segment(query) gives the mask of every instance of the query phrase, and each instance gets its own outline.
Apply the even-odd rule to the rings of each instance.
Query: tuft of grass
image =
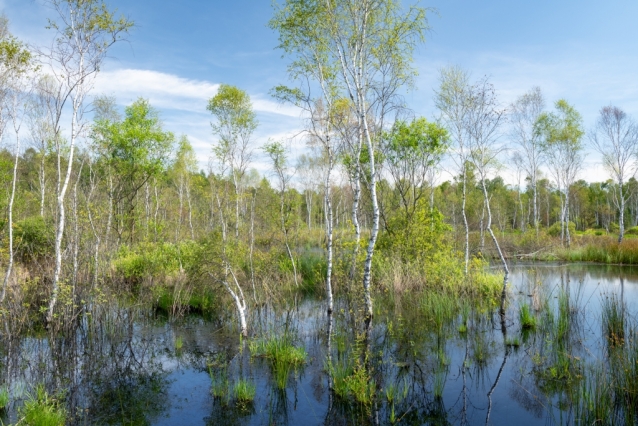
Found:
[[[19,423],[22,423],[33,426],[63,426],[67,418],[67,413],[65,408],[59,400],[51,396],[47,393],[43,384],[38,384],[35,389],[35,394],[31,394],[19,410]]]
[[[369,372],[362,363],[358,360],[354,363],[347,360],[339,361],[333,363],[327,362],[325,368],[329,373],[332,378],[332,390],[335,395],[342,400],[347,401],[352,398],[363,406],[370,406],[374,399],[376,387],[375,380],[371,377]],[[388,397],[394,398],[395,394],[391,391]]]
[[[438,336],[443,335],[444,328],[454,320],[457,310],[457,298],[454,297],[446,293],[434,292],[424,292],[421,302],[421,308],[427,323],[429,323]]]
[[[519,314],[519,318],[522,329],[534,329],[537,323],[534,315],[531,311],[530,307],[527,303],[523,303],[520,307]]]
[[[602,309],[602,320],[603,332],[610,347],[623,346],[625,339],[625,325],[626,321],[625,316],[625,310],[622,302],[621,302],[616,294],[612,293],[611,295],[604,295],[601,305]]]
[[[236,402],[240,405],[244,406],[249,404],[253,402],[255,398],[256,392],[256,386],[252,383],[246,380],[239,379],[235,385],[233,391]]]
[[[509,347],[515,347],[517,348],[521,345],[520,340],[518,336],[513,336],[515,337],[508,337],[505,342],[505,345]]]
[[[278,388],[282,390],[286,388],[288,382],[288,378],[292,370],[304,364],[308,355],[303,347],[295,347],[292,343],[292,338],[287,334],[283,336],[274,336],[267,339],[250,342],[249,347],[252,356],[260,356],[269,360],[273,377]]]
[[[175,339],[175,343],[174,343],[176,351],[181,351],[183,347],[183,340],[181,336],[179,336]]]
[[[5,410],[9,403],[10,397],[8,389],[6,387],[2,387],[1,389],[0,387],[0,410]]]

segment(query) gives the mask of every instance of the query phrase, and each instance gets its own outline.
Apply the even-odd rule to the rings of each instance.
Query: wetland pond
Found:
[[[11,401],[2,419],[5,424],[16,422],[19,409],[39,382],[66,405],[70,424],[197,425],[298,425],[420,424],[517,425],[635,423],[638,404],[638,346],[634,341],[638,295],[638,268],[584,264],[519,264],[512,267],[504,334],[497,308],[475,308],[458,301],[447,311],[434,303],[430,313],[415,313],[391,300],[374,299],[379,308],[368,334],[359,329],[346,299],[340,298],[329,322],[322,299],[299,298],[282,307],[251,308],[249,322],[251,338],[239,339],[232,311],[222,320],[192,316],[172,320],[142,306],[97,306],[79,321],[75,332],[54,339],[45,334],[3,340],[0,383],[8,389]],[[282,339],[298,348],[305,361],[279,366],[264,353],[267,345]],[[242,401],[237,389],[239,382],[254,390],[254,401]]]

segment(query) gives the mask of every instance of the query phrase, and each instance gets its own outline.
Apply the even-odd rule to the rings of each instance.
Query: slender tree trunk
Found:
[[[371,231],[367,249],[366,259],[364,264],[363,279],[364,296],[366,313],[366,323],[370,324],[373,314],[373,308],[371,294],[371,277],[372,263],[375,246],[379,230],[380,214],[377,196],[376,179],[377,179],[376,172],[374,154],[374,149],[371,136],[368,128],[367,117],[365,111],[365,103],[359,89],[360,97],[359,101],[362,112],[361,117],[364,128],[364,132],[370,158],[370,192],[373,214]]]
[[[481,216],[479,225],[480,229],[480,249],[481,253],[484,253],[485,249],[485,226],[484,221],[485,217],[486,201],[484,200],[482,208]]]
[[[462,216],[464,225],[465,235],[464,259],[465,263],[465,267],[464,271],[466,276],[468,275],[469,261],[469,226],[466,213],[466,190],[467,192],[466,175],[467,168],[465,165],[464,167],[462,183]]]
[[[352,213],[351,211],[353,225],[355,233],[355,243],[353,248],[351,268],[350,271],[350,279],[354,280],[356,272],[358,252],[360,244],[361,230],[358,213],[359,213],[359,207],[361,191],[360,170],[360,165],[357,159],[354,173],[353,182],[354,186],[353,191],[353,198]]]
[[[533,188],[532,186],[533,192],[533,212],[534,216],[533,217],[537,240],[538,240],[539,236],[539,231],[540,213],[538,207],[537,186],[536,177],[536,173],[534,173],[532,178],[533,182],[532,181]]]
[[[71,136],[67,168],[64,181],[60,183],[61,177],[59,172],[60,168],[61,154],[60,152],[61,148],[58,144],[58,180],[57,205],[58,215],[56,225],[56,232],[54,248],[55,256],[55,267],[52,286],[52,292],[47,314],[47,322],[50,323],[53,319],[54,309],[57,301],[62,265],[62,240],[64,235],[65,221],[65,208],[64,203],[73,165],[77,128],[77,115],[80,106],[76,97],[73,101],[73,107],[71,131]]]
[[[619,200],[619,234],[618,241],[619,245],[622,241],[624,236],[624,221],[625,199],[625,195],[623,192],[623,182],[620,178],[619,185],[619,191],[620,195]]]
[[[40,215],[43,219],[45,215],[45,195],[46,191],[45,166],[45,153],[43,150],[42,157],[40,163],[39,179],[40,187]]]
[[[289,257],[292,264],[294,277],[295,287],[299,285],[297,276],[297,272],[296,263],[293,255],[291,251],[288,239],[288,231],[285,222],[284,206],[285,202],[285,186],[282,190],[280,208],[281,224],[284,237],[285,246]]]
[[[567,187],[565,197],[565,225],[566,237],[567,247],[570,248],[571,244],[571,237],[569,229],[569,187]]]
[[[73,187],[72,202],[73,224],[73,261],[72,284],[72,300],[75,300],[79,263],[79,245],[80,239],[79,224],[77,206],[77,188],[83,167],[83,163],[82,161]]]
[[[325,209],[326,219],[327,261],[326,288],[328,303],[327,313],[330,316],[334,309],[333,300],[331,276],[332,274],[333,252],[333,223],[331,197],[330,177],[332,166],[332,158],[329,153],[329,163],[325,181]]]
[[[186,192],[188,208],[188,215],[189,225],[191,237],[192,240],[195,240],[194,229],[192,219],[192,206],[191,197],[190,182],[187,182],[186,187]]]
[[[252,288],[253,292],[253,296],[255,304],[257,304],[256,291],[254,271],[253,255],[254,251],[254,216],[256,196],[256,191],[254,188],[251,201],[250,222],[250,250],[249,255],[251,278]]]
[[[7,209],[8,209],[8,223],[9,255],[8,263],[3,282],[2,292],[0,296],[0,302],[3,302],[6,296],[6,291],[9,283],[13,268],[14,260],[13,235],[13,206],[15,197],[18,165],[19,161],[20,143],[19,131],[16,134],[16,148],[14,160],[13,174],[12,179],[11,192]]]
[[[491,237],[496,249],[502,264],[504,272],[504,276],[501,297],[500,312],[502,324],[505,316],[505,303],[509,270],[506,260],[496,237],[493,232],[491,227],[492,217],[488,193],[486,187],[484,178],[481,178],[481,181],[487,215],[487,230]]]

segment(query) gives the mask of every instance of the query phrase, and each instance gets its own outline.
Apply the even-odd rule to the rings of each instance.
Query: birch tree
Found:
[[[252,135],[258,125],[249,95],[244,91],[234,86],[223,84],[219,87],[217,94],[209,100],[207,108],[216,118],[216,122],[211,124],[213,132],[218,138],[217,144],[212,148],[217,159],[229,169],[235,192],[235,237],[239,238],[240,216],[240,204],[243,193],[242,181],[252,157],[252,150],[250,146],[252,139]]]
[[[442,121],[448,130],[449,135],[452,141],[451,157],[461,177],[462,192],[461,209],[465,233],[464,237],[464,253],[465,275],[468,275],[469,259],[469,225],[467,217],[467,181],[469,152],[468,148],[469,138],[467,124],[468,117],[470,85],[469,84],[469,73],[456,65],[441,69],[439,75],[439,86],[435,93],[435,103],[441,114]]]
[[[509,270],[505,257],[491,226],[492,222],[492,213],[487,185],[487,180],[498,164],[498,157],[506,148],[498,142],[500,128],[505,120],[505,110],[500,108],[494,87],[486,77],[481,79],[469,89],[467,123],[469,160],[474,167],[480,179],[480,183],[484,199],[484,205],[487,215],[487,222],[485,226],[495,246],[504,271],[504,277],[501,298],[500,314],[503,322],[505,313],[504,307]]]
[[[286,200],[287,192],[292,175],[289,170],[287,154],[284,145],[280,142],[274,142],[266,143],[263,148],[266,153],[272,162],[273,171],[277,178],[277,182],[280,201],[280,214],[281,228],[284,238],[284,242],[288,256],[292,265],[295,285],[298,286],[297,269],[295,259],[290,247],[289,238],[289,217],[290,209],[286,204]]]
[[[25,111],[26,94],[28,95],[28,73],[31,61],[31,54],[21,42],[8,33],[6,18],[2,18],[0,33],[0,139],[5,135],[6,122],[10,120],[15,142],[14,161],[12,174],[11,187],[7,208],[8,246],[9,257],[3,281],[2,290],[0,294],[0,302],[4,301],[8,284],[10,280],[14,264],[13,227],[13,208],[16,192],[16,187],[18,176],[18,167],[21,145],[21,129]]]
[[[635,176],[637,167],[636,156],[638,152],[638,126],[622,109],[610,105],[602,108],[596,125],[588,134],[592,146],[602,157],[603,165],[611,175],[615,182],[615,188],[613,200],[619,213],[619,232],[618,243],[622,242],[624,236],[625,226],[624,214],[628,199],[631,195],[627,186],[629,179]]]
[[[533,223],[538,237],[539,225],[538,192],[537,187],[539,169],[542,162],[543,151],[542,141],[538,133],[534,131],[536,122],[542,113],[545,106],[544,98],[539,87],[534,87],[528,92],[518,98],[510,107],[511,137],[513,141],[520,149],[519,154],[520,164],[529,177],[533,196]]]
[[[86,105],[85,100],[93,85],[95,77],[99,71],[109,48],[115,43],[123,38],[132,26],[132,22],[125,17],[115,18],[114,11],[110,10],[102,0],[47,0],[57,17],[49,20],[48,28],[54,31],[54,36],[51,46],[40,53],[44,63],[57,82],[50,94],[54,100],[53,126],[57,165],[56,203],[57,215],[55,227],[55,262],[51,293],[47,313],[47,323],[52,321],[57,298],[62,271],[63,251],[62,242],[65,230],[65,199],[72,172],[76,144],[85,126],[84,114]],[[68,104],[70,111],[70,124],[68,132],[68,145],[62,146],[62,116]],[[66,162],[66,171],[63,171],[63,155]]]
[[[556,112],[547,112],[540,115],[535,127],[535,131],[542,139],[543,146],[550,172],[556,181],[561,198],[561,212],[560,216],[561,226],[561,241],[566,242],[569,248],[571,241],[569,226],[569,219],[570,213],[569,208],[570,188],[582,166],[584,160],[582,138],[584,134],[581,115],[566,100],[562,99],[555,103]]]
[[[363,292],[366,322],[372,317],[371,276],[372,261],[379,229],[380,217],[377,193],[378,172],[374,154],[378,146],[380,133],[393,110],[400,105],[399,92],[413,82],[414,71],[411,67],[412,54],[415,47],[422,40],[427,27],[424,9],[417,7],[402,8],[398,2],[387,0],[287,0],[279,8],[276,4],[275,16],[270,22],[270,26],[279,32],[280,47],[292,58],[291,73],[293,77],[312,67],[316,75],[329,71],[337,80],[336,86],[350,102],[353,112],[357,118],[359,133],[357,146],[365,146],[370,154],[363,177],[371,199],[372,221],[363,270]],[[360,165],[360,152],[355,154],[355,163]],[[320,78],[314,83],[322,83]]]

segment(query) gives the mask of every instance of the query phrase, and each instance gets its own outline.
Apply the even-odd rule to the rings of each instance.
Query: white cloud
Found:
[[[120,104],[128,104],[140,97],[147,98],[153,106],[162,109],[170,109],[204,113],[207,101],[217,93],[219,84],[206,81],[189,79],[174,75],[151,70],[135,69],[121,69],[117,70],[101,72],[98,76],[95,85],[95,92],[115,96]],[[299,110],[291,106],[281,105],[257,95],[253,95],[253,109],[258,112],[295,117],[299,117]]]

